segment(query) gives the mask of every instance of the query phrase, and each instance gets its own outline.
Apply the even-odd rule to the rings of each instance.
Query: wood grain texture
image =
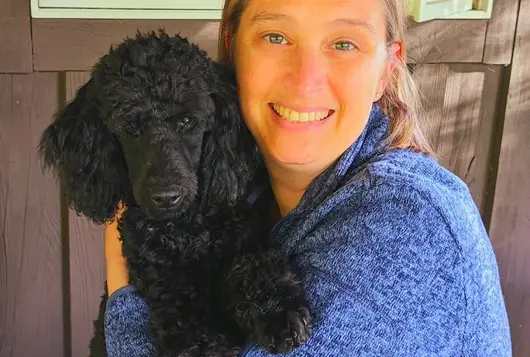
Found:
[[[31,29],[29,11],[29,1],[11,0],[2,0],[0,3],[0,32],[1,36],[0,45],[0,73],[31,73],[33,68],[32,55]]]
[[[519,0],[495,0],[491,19],[488,22],[483,62],[490,64],[507,64],[511,63],[514,41],[516,23],[519,4]]]
[[[471,64],[430,64],[418,66],[414,71],[414,75],[424,96],[426,113],[421,122],[428,138],[436,149],[442,165],[456,174],[469,186],[472,196],[480,210],[483,217],[489,217],[489,213],[485,212],[488,183],[490,178],[489,163],[491,159],[491,148],[497,108],[499,102],[498,89],[502,79],[502,67]]]
[[[77,215],[75,211],[69,209],[69,218],[70,278],[71,340],[72,356],[89,356],[89,342],[93,335],[93,322],[97,317],[105,280],[104,231],[103,226],[97,226],[84,217]],[[66,100],[72,100],[78,88],[88,80],[89,76],[88,72],[67,72],[65,85],[66,91]]]
[[[408,57],[412,62],[420,64],[433,63],[452,63],[456,62],[465,63],[482,61],[487,24],[487,20],[435,20],[422,23],[414,24],[409,28],[406,41]]]
[[[530,355],[530,197],[530,34],[530,0],[521,0],[515,40],[515,44],[502,138],[490,234],[499,263],[501,280],[510,319],[513,345],[515,357],[526,357]]]
[[[218,23],[206,21],[176,20],[163,20],[157,21],[147,20],[54,20],[34,19],[32,22],[35,65],[35,69],[41,71],[85,71],[90,69],[101,56],[107,53],[111,45],[120,43],[125,36],[134,36],[138,30],[143,31],[156,31],[160,28],[165,28],[171,35],[179,32],[208,52],[210,56],[215,57],[217,53],[217,39]]]
[[[0,357],[36,356],[64,356],[63,323],[63,302],[59,187],[51,175],[42,173],[36,154],[36,148],[42,132],[50,122],[53,113],[57,107],[57,75],[52,73],[22,75],[0,75],[0,265]]]

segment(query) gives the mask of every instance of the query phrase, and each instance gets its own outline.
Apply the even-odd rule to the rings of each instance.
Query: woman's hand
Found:
[[[129,284],[129,275],[125,259],[122,254],[122,243],[119,237],[118,225],[117,222],[125,210],[124,206],[120,206],[114,220],[106,224],[104,236],[105,236],[105,250],[106,264],[107,280],[108,294],[109,296],[118,289]]]

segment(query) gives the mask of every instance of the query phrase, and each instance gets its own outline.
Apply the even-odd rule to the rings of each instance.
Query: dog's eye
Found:
[[[126,123],[126,128],[128,132],[134,135],[136,135],[139,133],[140,129],[140,124],[136,122],[132,121]]]
[[[191,126],[193,122],[189,117],[185,117],[178,121],[178,126],[181,128],[187,128]]]

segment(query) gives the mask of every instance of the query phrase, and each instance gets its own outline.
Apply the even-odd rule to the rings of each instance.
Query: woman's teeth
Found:
[[[287,120],[293,122],[309,122],[318,121],[322,120],[326,118],[330,115],[330,110],[311,112],[298,112],[292,109],[286,108],[276,104],[273,104],[272,106],[274,110],[278,115]]]

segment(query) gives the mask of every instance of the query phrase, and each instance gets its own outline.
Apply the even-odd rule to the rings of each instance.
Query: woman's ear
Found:
[[[206,135],[201,161],[201,187],[204,203],[216,205],[222,203],[233,204],[245,194],[252,179],[258,163],[258,156],[257,147],[253,138],[243,121],[239,104],[235,77],[231,70],[226,67],[213,62],[212,66],[214,77],[211,93],[211,97],[215,106],[216,115],[212,130]]]
[[[399,62],[403,61],[404,52],[404,48],[400,42],[393,42],[387,46],[387,56],[376,93],[375,94],[374,102],[379,100],[382,96],[388,85],[392,77],[393,73]]]
[[[56,120],[44,130],[40,140],[38,151],[44,168],[51,168],[60,178],[68,200],[69,206],[77,212],[86,216],[96,223],[101,224],[113,217],[119,201],[127,201],[129,185],[127,172],[120,146],[116,139],[105,126],[99,112],[95,95],[98,91],[94,84],[95,80],[91,79],[77,91],[75,98],[56,114]]]

